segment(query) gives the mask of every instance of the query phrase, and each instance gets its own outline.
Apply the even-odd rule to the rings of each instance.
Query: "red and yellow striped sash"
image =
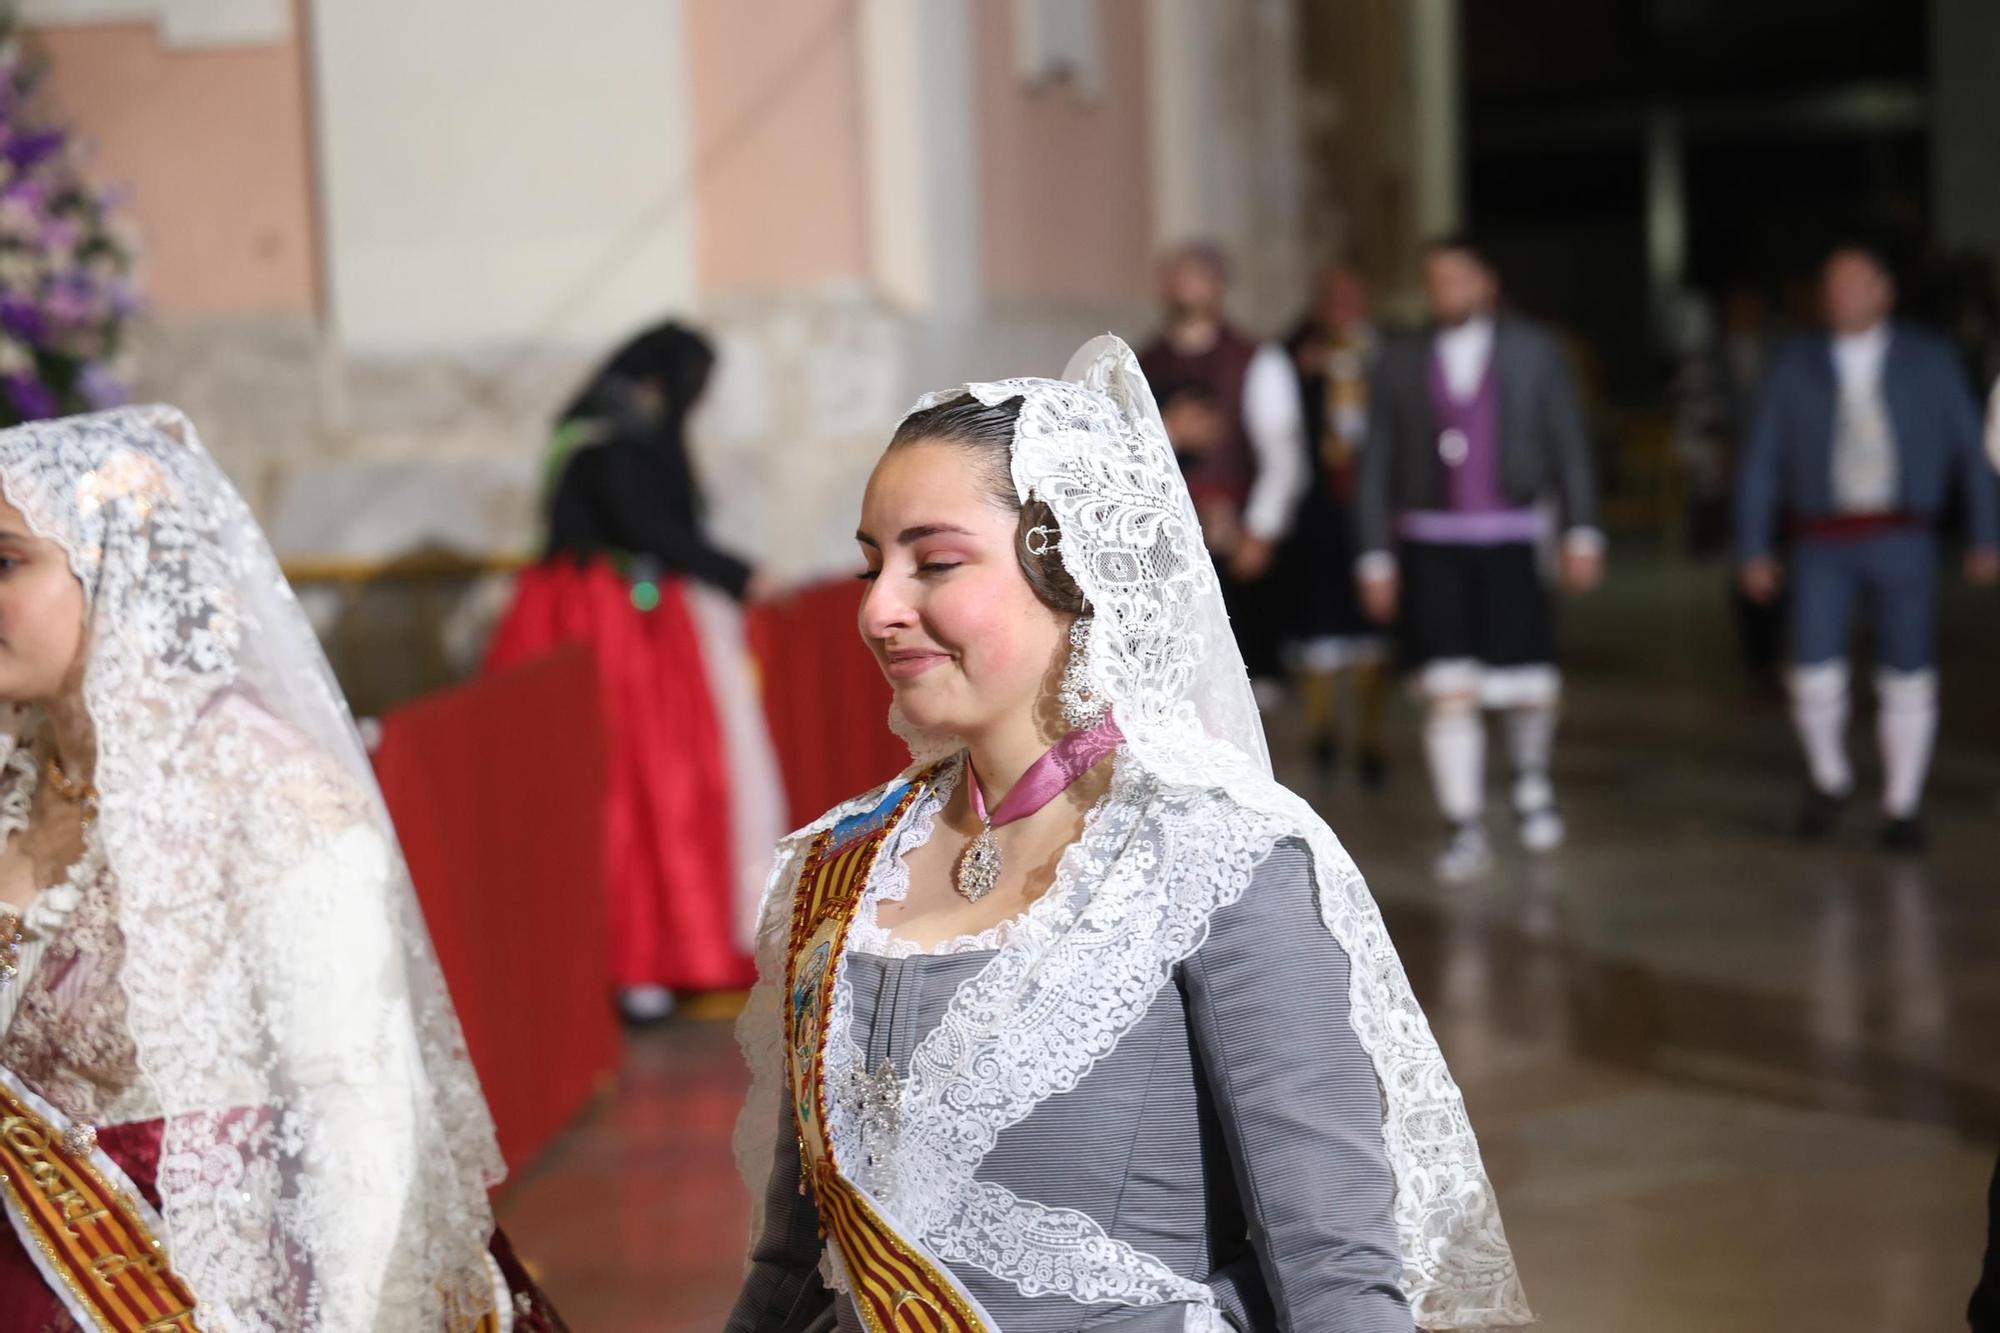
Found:
[[[947,1270],[918,1244],[901,1235],[868,1194],[841,1173],[828,1132],[824,1060],[839,956],[845,947],[849,927],[881,847],[933,775],[927,773],[856,826],[840,826],[819,834],[802,866],[790,936],[786,999],[787,1047],[804,1179],[811,1181],[820,1217],[850,1275],[856,1308],[871,1333],[993,1333],[980,1311]]]
[[[73,1318],[86,1327],[108,1333],[198,1333],[194,1294],[172,1268],[159,1238],[159,1219],[113,1162],[92,1146],[91,1136],[74,1134],[61,1116],[4,1070],[0,1070],[0,1190],[10,1219],[32,1259],[56,1289]]]
[[[829,1234],[837,1241],[850,1274],[856,1306],[872,1333],[989,1333],[987,1324],[943,1266],[903,1239],[860,1190],[847,1183],[824,1159],[815,1171],[815,1198]]]

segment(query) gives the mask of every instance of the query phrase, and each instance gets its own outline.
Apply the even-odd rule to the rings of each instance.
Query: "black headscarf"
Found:
[[[669,320],[637,334],[619,348],[557,416],[558,424],[581,418],[599,417],[622,418],[629,410],[636,389],[652,388],[664,401],[664,417],[679,429],[705,389],[716,358],[711,343],[691,327]]]
[[[685,426],[710,377],[716,354],[707,339],[687,326],[669,321],[648,329],[622,346],[558,416],[558,432],[589,422],[591,437],[564,460],[550,499],[549,555],[584,558],[605,552],[645,556],[660,572],[687,574],[740,597],[751,573],[747,564],[710,544],[700,526],[701,503],[685,441]]]

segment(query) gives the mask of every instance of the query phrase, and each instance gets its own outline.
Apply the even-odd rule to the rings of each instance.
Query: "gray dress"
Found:
[[[1401,1259],[1391,1214],[1392,1174],[1383,1149],[1381,1101],[1373,1067],[1348,1022],[1349,960],[1320,920],[1307,848],[1288,839],[1261,865],[1244,897],[1214,913],[1208,936],[1138,1022],[1074,1089],[1051,1098],[1002,1134],[977,1175],[1042,1203],[1088,1213],[1111,1236],[1212,1287],[1226,1316],[1240,1329],[1295,1333],[1409,1333],[1413,1323],[1400,1287]],[[788,1112],[766,1198],[766,1223],[727,1333],[861,1333],[853,1307],[823,1289],[816,1272],[823,1244],[813,1200],[798,1191],[799,1166]],[[888,1060],[905,1069],[915,1045],[939,1023],[956,987],[984,967],[991,952],[889,958],[849,951],[855,1034],[871,1073]],[[981,1270],[954,1263],[952,1272],[1006,1333],[1115,1329],[1120,1333],[1181,1333],[1187,1308],[1087,1305],[1060,1295],[1031,1297]]]

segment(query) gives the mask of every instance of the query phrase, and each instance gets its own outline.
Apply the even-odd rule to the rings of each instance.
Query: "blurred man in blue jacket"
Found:
[[[1977,410],[1960,363],[1944,340],[1890,318],[1897,292],[1884,256],[1863,244],[1847,243],[1831,252],[1822,275],[1828,331],[1799,339],[1780,352],[1766,382],[1741,469],[1735,531],[1743,589],[1755,601],[1775,598],[1784,573],[1773,555],[1780,516],[1789,520],[1793,537],[1790,689],[1795,722],[1809,763],[1810,787],[1795,830],[1804,838],[1828,837],[1854,782],[1844,742],[1849,710],[1847,654],[1850,626],[1858,605],[1865,605],[1874,631],[1878,729],[1884,772],[1882,841],[1893,850],[1918,851],[1924,841],[1917,813],[1938,719],[1935,643],[1936,528],[1954,485],[1962,493],[1970,540],[1964,575],[1980,586],[2000,580],[2000,516],[1993,475],[1982,454]]]

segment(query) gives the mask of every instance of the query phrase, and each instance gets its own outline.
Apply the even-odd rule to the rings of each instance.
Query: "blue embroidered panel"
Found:
[[[830,842],[828,856],[836,855],[850,845],[880,829],[894,812],[897,805],[912,784],[905,782],[891,786],[877,806],[870,810],[852,815],[835,825]]]

